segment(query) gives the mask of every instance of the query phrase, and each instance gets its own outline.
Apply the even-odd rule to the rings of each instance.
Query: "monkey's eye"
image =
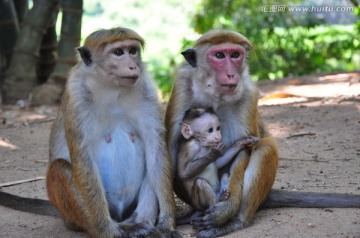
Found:
[[[208,129],[208,132],[211,133],[213,132],[213,128],[212,127]]]
[[[219,59],[221,59],[225,58],[225,54],[222,52],[217,52],[216,54],[215,52],[215,57]]]
[[[234,51],[236,52],[231,53],[231,58],[239,58],[240,54],[241,53]]]
[[[132,47],[131,49],[130,47],[129,54],[134,55],[137,53],[137,49],[134,47]]]
[[[124,54],[124,51],[123,50],[119,48],[119,49],[114,50],[113,52],[116,56],[120,56]]]
[[[215,129],[218,131],[220,131],[221,127],[219,126]]]

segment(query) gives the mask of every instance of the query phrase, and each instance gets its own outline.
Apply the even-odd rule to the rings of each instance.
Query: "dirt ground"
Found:
[[[260,102],[260,111],[272,135],[277,139],[280,151],[280,164],[274,188],[288,190],[360,194],[360,72],[355,72],[287,79],[273,82],[263,82],[258,85],[264,97]],[[0,189],[21,196],[46,199],[45,183],[44,179],[47,163],[49,130],[57,108],[53,107],[41,107],[29,109],[21,109],[3,106],[0,111]],[[230,234],[224,237],[360,237],[360,209],[271,209],[258,212],[253,223],[249,228]],[[83,233],[77,233],[66,230],[61,219],[19,212],[0,206],[0,237],[57,237],[61,238],[80,237],[88,237]],[[181,226],[177,228],[187,237],[192,237],[194,233],[190,226]],[[37,181],[15,184],[13,182],[27,179],[38,179]]]

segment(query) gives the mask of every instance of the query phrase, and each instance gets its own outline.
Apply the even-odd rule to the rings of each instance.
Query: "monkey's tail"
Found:
[[[268,208],[291,207],[318,208],[360,208],[360,195],[342,194],[315,193],[307,192],[298,192],[278,190],[271,190],[270,194],[260,208]]]
[[[58,217],[60,216],[58,212],[54,206],[47,200],[38,199],[21,197],[4,192],[0,191],[0,205],[11,208],[17,210],[36,214],[49,216]]]

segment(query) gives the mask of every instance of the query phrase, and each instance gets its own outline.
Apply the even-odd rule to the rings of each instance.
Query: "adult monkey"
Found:
[[[164,138],[165,134],[157,91],[141,60],[141,51],[144,45],[144,39],[131,29],[119,27],[107,30],[99,30],[89,35],[85,41],[85,45],[78,48],[82,60],[71,71],[63,98],[61,107],[52,127],[50,138],[50,161],[47,176],[47,187],[50,200],[60,213],[68,229],[84,230],[92,237],[135,237],[140,236],[177,237],[181,236],[174,230],[174,220],[175,206],[172,192],[171,167],[166,150]],[[43,212],[47,215],[54,215],[53,210],[49,209],[49,213]]]
[[[147,73],[141,58],[141,50],[144,45],[144,39],[131,29],[118,27],[112,29],[95,31],[85,41],[85,46],[78,48],[83,61],[74,68],[69,79],[60,111],[52,128],[50,143],[50,162],[47,178],[47,187],[50,200],[60,211],[68,227],[85,229],[92,237],[122,237],[124,232],[131,237],[148,235],[154,228],[156,221],[158,229],[168,237],[179,235],[174,231],[174,199],[172,195],[171,176],[171,168],[165,148],[163,121],[156,87]],[[117,222],[125,220],[131,214],[121,227]]]
[[[228,200],[219,202],[207,210],[204,215],[193,220],[193,226],[197,231],[197,237],[214,237],[226,234],[235,230],[242,229],[250,224],[256,211],[261,207],[281,207],[285,206],[300,207],[360,207],[360,195],[345,195],[301,193],[294,193],[283,191],[271,191],[278,165],[278,154],[277,145],[264,126],[259,116],[257,105],[258,97],[258,91],[250,78],[246,59],[247,55],[252,48],[251,43],[241,34],[228,30],[212,30],[199,38],[196,42],[194,47],[182,52],[186,60],[178,69],[176,81],[169,102],[166,113],[165,121],[167,132],[167,146],[174,166],[176,166],[176,156],[178,152],[181,135],[180,130],[180,123],[186,110],[195,107],[212,107],[219,117],[222,128],[222,136],[224,144],[229,146],[245,136],[250,135],[261,138],[251,151],[241,151],[225,169],[220,170],[220,174],[225,173],[230,173],[228,190],[230,194]],[[185,201],[190,202],[179,180],[175,177],[174,189],[178,196]],[[246,158],[250,162],[245,170],[244,183],[237,182],[242,180],[243,168],[238,163]]]

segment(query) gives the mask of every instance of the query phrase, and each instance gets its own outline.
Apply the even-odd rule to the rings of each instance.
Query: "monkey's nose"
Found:
[[[234,74],[227,74],[227,76],[229,79],[233,79],[234,78]]]

